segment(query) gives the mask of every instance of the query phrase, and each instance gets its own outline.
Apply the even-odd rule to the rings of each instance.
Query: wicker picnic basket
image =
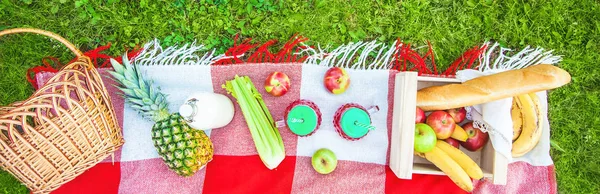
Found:
[[[0,107],[0,167],[13,175],[34,193],[48,193],[58,188],[65,183],[73,179],[96,164],[107,158],[123,145],[124,141],[122,135],[111,100],[100,76],[89,58],[85,56],[72,44],[63,38],[51,32],[35,29],[23,28],[0,31],[0,36],[8,34],[28,32],[44,35],[55,39],[67,46],[78,58],[66,65],[26,100],[14,103],[5,107]]]

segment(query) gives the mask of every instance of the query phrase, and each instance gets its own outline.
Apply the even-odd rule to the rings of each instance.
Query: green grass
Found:
[[[263,0],[244,1],[240,0],[213,0],[161,2],[144,0],[134,1],[106,0],[102,1],[68,0],[37,1],[27,0],[16,1],[0,0],[0,29],[19,27],[35,27],[55,32],[64,36],[84,51],[112,42],[111,55],[119,55],[127,49],[157,37],[168,45],[192,41],[196,39],[221,52],[233,44],[234,34],[238,33],[244,38],[249,37],[261,42],[271,39],[286,40],[296,33],[309,37],[312,43],[330,44],[336,46],[350,41],[371,40],[392,41],[396,38],[419,45],[424,45],[426,40],[431,41],[435,49],[437,65],[446,66],[468,48],[490,39],[501,41],[510,47],[520,49],[529,44],[554,50],[564,58],[560,66],[570,72],[573,77],[572,83],[550,92],[550,119],[552,130],[551,138],[557,146],[550,151],[557,168],[558,190],[562,193],[600,193],[600,148],[600,111],[600,69],[596,61],[600,58],[600,6],[598,2],[589,0],[574,1],[568,0],[537,0],[524,2],[515,0],[495,1],[491,0],[455,2],[451,0],[413,1],[295,1],[275,2]],[[57,43],[36,35],[12,36],[0,38],[0,104],[5,105],[18,100],[23,100],[34,91],[25,79],[26,69],[39,64],[43,56],[58,56],[64,64],[74,56]],[[5,173],[0,173],[0,192],[11,193],[25,193],[26,189]]]

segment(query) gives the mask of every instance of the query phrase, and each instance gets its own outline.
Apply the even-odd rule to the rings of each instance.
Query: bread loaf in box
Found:
[[[428,87],[422,89],[417,92],[417,106],[425,111],[450,109],[480,104],[518,95],[558,88],[570,82],[571,78],[570,74],[561,68],[552,65],[544,64],[539,64],[520,69],[512,70],[476,78],[467,81],[462,83]]]

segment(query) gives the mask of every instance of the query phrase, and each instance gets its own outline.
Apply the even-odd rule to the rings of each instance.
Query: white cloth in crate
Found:
[[[490,139],[495,150],[508,159],[510,163],[521,161],[526,162],[535,166],[547,166],[553,164],[550,154],[550,129],[547,117],[547,98],[546,91],[542,91],[536,93],[540,99],[542,115],[544,115],[543,130],[541,139],[535,148],[528,153],[521,157],[513,158],[511,153],[513,132],[513,124],[511,114],[512,98],[507,98],[481,104],[466,107],[468,119],[472,120],[475,127],[480,129],[485,132],[489,133]],[[468,70],[461,70],[457,72],[457,79],[463,82],[482,76],[497,73],[504,71],[495,69],[483,72],[478,70],[466,69]]]

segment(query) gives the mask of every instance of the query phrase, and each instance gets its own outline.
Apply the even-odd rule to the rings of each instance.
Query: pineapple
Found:
[[[143,118],[150,119],[155,122],[152,128],[152,137],[153,143],[158,153],[168,167],[180,176],[188,177],[194,174],[212,160],[213,156],[213,144],[207,135],[201,130],[194,129],[187,124],[184,118],[177,113],[170,113],[168,109],[168,104],[165,95],[153,87],[151,81],[144,80],[141,75],[136,66],[131,65],[126,55],[123,56],[123,65],[110,58],[114,71],[109,71],[115,81],[119,84],[118,88],[122,91],[122,95]]]

